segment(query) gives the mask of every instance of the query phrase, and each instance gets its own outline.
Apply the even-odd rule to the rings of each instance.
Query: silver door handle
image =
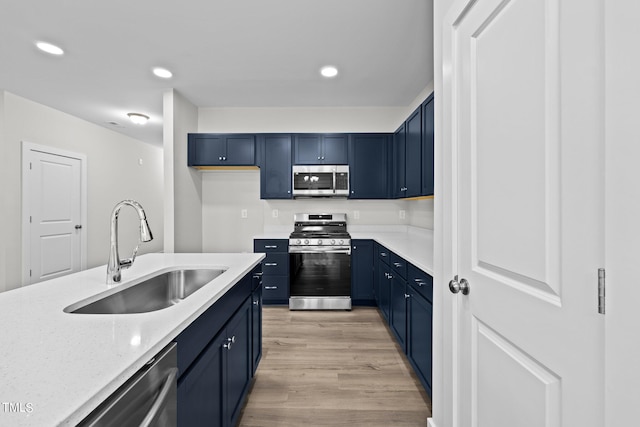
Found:
[[[452,293],[456,294],[460,292],[464,295],[468,295],[470,291],[469,282],[465,279],[464,278],[459,281],[458,280],[458,276],[455,276],[449,283],[449,288]]]
[[[75,225],[75,229],[78,230],[78,229],[82,229],[82,225]]]
[[[153,403],[152,406],[140,425],[142,427],[148,427],[155,424],[156,421],[162,410],[169,395],[170,390],[175,383],[178,372],[178,368],[172,368],[167,376],[157,397]]]

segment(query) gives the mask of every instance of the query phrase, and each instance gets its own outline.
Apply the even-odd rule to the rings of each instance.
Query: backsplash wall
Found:
[[[329,199],[261,200],[259,170],[252,171],[216,171],[202,172],[203,222],[202,226],[203,252],[253,252],[252,242],[253,236],[274,229],[293,230],[293,215],[300,212],[347,213],[348,223],[355,225],[410,225],[423,228],[433,228],[433,200],[363,200]],[[405,219],[400,218],[400,210],[404,211]],[[246,210],[246,218],[242,218],[243,210]]]

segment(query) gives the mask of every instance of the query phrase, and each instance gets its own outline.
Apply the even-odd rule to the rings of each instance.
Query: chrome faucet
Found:
[[[141,242],[147,242],[152,241],[153,237],[147,221],[143,207],[138,202],[131,200],[123,200],[115,206],[111,214],[110,231],[110,253],[107,268],[107,285],[121,282],[121,270],[128,268],[132,265],[135,259],[139,246]],[[139,241],[134,250],[131,259],[120,260],[118,249],[118,218],[120,210],[125,205],[133,207],[136,211],[140,220],[140,236]]]

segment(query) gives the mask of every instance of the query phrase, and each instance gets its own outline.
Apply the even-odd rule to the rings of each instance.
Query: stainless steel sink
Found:
[[[176,304],[187,297],[225,272],[227,269],[180,269],[159,274],[134,285],[121,290],[92,302],[87,303],[83,301],[70,305],[63,310],[68,313],[87,314],[119,314],[142,313],[160,310]]]

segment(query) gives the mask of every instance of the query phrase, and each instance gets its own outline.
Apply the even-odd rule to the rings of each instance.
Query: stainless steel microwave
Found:
[[[349,165],[294,165],[292,169],[293,189],[293,197],[347,197],[349,194]]]

